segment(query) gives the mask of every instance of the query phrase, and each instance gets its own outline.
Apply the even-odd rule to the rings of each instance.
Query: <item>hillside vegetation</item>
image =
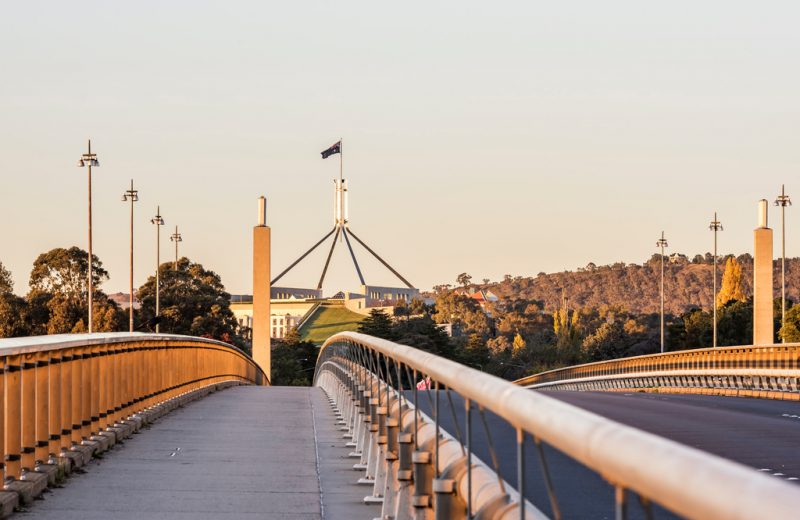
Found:
[[[659,311],[660,279],[660,258],[655,255],[643,264],[628,264],[620,263],[604,266],[589,265],[578,270],[547,274],[541,273],[535,277],[513,277],[508,274],[502,282],[477,285],[493,292],[502,299],[519,298],[543,302],[545,311],[552,312],[562,306],[562,288],[571,308],[599,308],[603,306],[615,306],[640,315]],[[693,308],[711,309],[713,300],[712,277],[712,255],[697,255],[692,261],[682,255],[665,263],[665,309],[667,313],[679,315]],[[786,271],[787,298],[797,301],[800,297],[800,258],[787,259]],[[748,254],[737,257],[742,269],[742,287],[746,297],[752,296],[752,257]],[[774,262],[774,288],[776,297],[780,296],[780,259]],[[718,290],[721,283],[726,257],[718,258]]]

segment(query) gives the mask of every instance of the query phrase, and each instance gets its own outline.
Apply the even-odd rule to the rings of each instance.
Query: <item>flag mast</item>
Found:
[[[324,242],[332,235],[334,236],[317,288],[321,290],[337,240],[346,242],[361,284],[367,286],[348,236],[352,235],[354,239],[396,276],[408,287],[414,289],[413,285],[404,278],[381,257],[349,229],[348,212],[346,207],[348,200],[343,175],[343,140],[341,137],[338,142],[321,152],[323,160],[334,154],[340,154],[340,173],[338,181],[334,179],[336,187],[334,201],[334,228],[275,278],[271,282],[272,286],[301,261]]]

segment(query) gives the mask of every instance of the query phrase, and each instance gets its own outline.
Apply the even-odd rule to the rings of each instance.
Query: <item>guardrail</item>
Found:
[[[434,355],[430,353],[361,334],[347,332],[334,335],[323,345],[317,363],[314,383],[327,393],[357,464],[363,475],[359,482],[373,487],[365,502],[382,502],[382,518],[544,518],[545,514],[525,497],[526,472],[524,450],[531,437],[540,457],[542,478],[547,489],[549,506],[554,518],[561,518],[559,501],[571,497],[555,493],[542,444],[547,444],[604,477],[613,487],[617,518],[627,518],[629,493],[638,495],[648,518],[653,518],[652,502],[685,517],[703,519],[792,518],[800,508],[800,488],[761,474],[739,464],[615,422],[525,388]],[[516,430],[517,491],[502,479],[484,412],[492,412]],[[491,466],[477,459],[472,431],[473,415],[480,415],[489,445]],[[451,392],[463,398],[465,419],[461,424],[456,418]],[[421,393],[431,398],[432,418],[421,412],[418,400]],[[448,413],[452,414],[455,437],[439,427]],[[443,397],[450,410],[439,404]]]
[[[723,347],[699,349],[640,356],[578,365],[544,372],[517,380],[516,384],[529,388],[545,390],[602,391],[656,390],[668,392],[713,394],[781,399],[800,400],[800,344],[782,344],[780,345]]]
[[[53,484],[60,475],[84,464],[96,453],[103,451],[141,426],[183,402],[229,384],[269,384],[268,378],[252,359],[231,345],[209,339],[167,334],[108,333],[99,334],[61,335],[0,339],[0,393],[5,401],[0,418],[0,454],[4,463],[5,490],[14,493],[3,493],[1,515],[14,501],[14,494],[24,504],[29,503],[48,483]]]

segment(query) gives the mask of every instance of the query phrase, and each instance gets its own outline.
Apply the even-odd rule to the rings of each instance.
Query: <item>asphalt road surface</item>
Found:
[[[548,395],[614,420],[741,463],[778,478],[800,483],[800,452],[797,448],[800,437],[800,403],[732,397],[584,392],[547,392]],[[614,489],[598,475],[560,452],[545,445],[545,458],[548,464],[563,518],[598,519],[614,518]],[[514,430],[498,417],[487,413],[486,417],[500,463],[500,472],[507,481],[516,487],[516,447]],[[547,515],[552,513],[542,477],[540,460],[531,440],[526,445],[526,496]],[[458,396],[452,395],[454,405],[452,413],[446,393],[440,394],[441,425],[455,436],[455,416],[462,433],[465,429],[463,403]],[[491,461],[488,441],[480,419],[473,414],[473,431],[477,456],[487,463]],[[645,518],[635,498],[631,497],[630,518]],[[430,415],[431,407],[424,391],[419,394],[420,408]],[[656,507],[655,518],[674,518],[673,514]]]

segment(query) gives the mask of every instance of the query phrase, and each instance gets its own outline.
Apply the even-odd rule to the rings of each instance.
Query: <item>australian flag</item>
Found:
[[[330,156],[341,152],[341,140],[331,146],[327,149],[321,152],[322,159],[324,159]]]

